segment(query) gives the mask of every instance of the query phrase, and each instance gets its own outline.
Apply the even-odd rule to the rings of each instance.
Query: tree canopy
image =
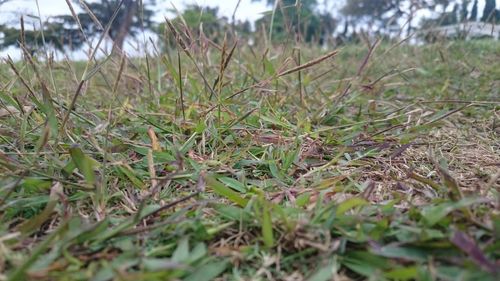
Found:
[[[300,1],[292,0],[282,0],[278,2],[271,0],[267,0],[267,5],[273,5],[274,10],[265,14],[261,19],[257,20],[256,25],[259,27],[264,26],[270,29],[270,33],[273,41],[281,41],[290,36],[290,34],[295,34],[296,39],[308,42],[317,41],[321,43],[334,32],[337,22],[329,12],[321,12],[316,9],[317,5],[317,0],[304,0]]]
[[[41,47],[44,43],[52,47],[57,50],[62,50],[66,47],[72,50],[78,49],[84,42],[84,39],[80,32],[74,27],[69,27],[64,23],[65,21],[64,16],[57,16],[43,23],[43,37],[40,29],[34,30],[25,30],[21,27],[12,27],[5,25],[0,25],[0,34],[3,34],[0,38],[0,48],[6,48],[10,46],[17,46],[22,43],[28,52],[32,53]]]
[[[101,34],[104,30],[104,28],[112,18],[116,10],[117,14],[109,30],[108,35],[113,41],[117,48],[122,49],[127,35],[134,35],[142,29],[149,29],[153,26],[152,16],[155,14],[151,6],[155,4],[154,0],[145,1],[135,0],[124,0],[122,5],[119,7],[120,0],[104,0],[95,2],[74,0],[75,4],[80,5],[82,11],[76,15],[85,35],[82,34],[80,28],[75,19],[72,15],[61,15],[51,17],[43,23],[43,34],[45,38],[45,43],[50,45],[58,50],[62,50],[66,47],[73,49],[78,49],[85,41],[85,37],[92,38]],[[21,42],[25,42],[27,47],[31,49],[35,49],[43,44],[40,30],[24,30],[24,38],[20,38],[22,33],[20,25],[15,27],[4,25],[0,25],[0,33],[4,35],[0,42],[0,47],[16,46]]]
[[[146,1],[136,0],[124,0],[118,11],[117,15],[112,24],[108,33],[110,37],[120,49],[123,48],[125,37],[129,34],[133,36],[142,29],[148,29],[152,27],[153,23],[152,18],[154,11],[152,7],[156,2],[153,0]],[[84,12],[77,14],[87,36],[93,36],[102,33],[102,26],[105,26],[111,19],[120,2],[119,0],[104,0],[96,2],[82,1],[81,5]],[[88,11],[92,11],[93,17]]]
[[[491,21],[492,22],[496,21],[497,16],[496,13],[496,0],[486,0],[485,5],[481,19],[481,21],[487,22]]]

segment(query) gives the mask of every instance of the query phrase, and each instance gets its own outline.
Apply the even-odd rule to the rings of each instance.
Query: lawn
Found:
[[[0,280],[416,280],[497,280],[500,266],[500,42],[479,40],[466,42],[442,42],[418,47],[404,43],[375,41],[328,50],[309,46],[249,46],[245,44],[194,45],[184,51],[152,52],[142,58],[110,57],[89,62],[55,61],[28,56],[20,62],[3,61],[0,67]]]

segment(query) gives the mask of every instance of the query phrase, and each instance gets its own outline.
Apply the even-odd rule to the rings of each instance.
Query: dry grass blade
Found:
[[[20,44],[21,46],[25,46],[26,42],[25,27],[24,21],[24,17],[22,15],[20,18],[20,23],[21,27],[20,32]]]
[[[121,0],[114,11],[113,14],[101,35],[89,58],[86,68],[82,76],[82,78],[78,86],[69,106],[66,115],[65,115],[61,125],[61,130],[65,131],[65,127],[69,119],[69,117],[73,109],[86,81],[92,77],[92,75],[96,73],[102,66],[102,64],[97,65],[96,67],[89,72],[88,71],[90,64],[94,59],[96,55],[98,50],[104,39],[108,34],[111,27],[118,14],[120,9],[123,4],[124,0]]]
[[[263,85],[267,84],[275,77],[281,77],[287,75],[309,68],[322,62],[327,59],[332,57],[338,54],[338,49],[325,55],[315,59],[293,68],[288,70],[281,70],[273,77],[270,77],[266,79],[255,83],[250,86],[244,88],[237,91],[229,96],[224,99],[229,100],[251,89],[258,88]],[[216,106],[212,106],[206,113],[212,111]],[[290,61],[286,61],[284,66],[286,66],[286,63]]]
[[[100,30],[104,30],[104,28],[101,23],[90,8],[87,5],[84,0],[79,0],[79,3],[81,6],[90,17],[96,26],[98,26]]]
[[[498,267],[486,257],[482,250],[477,246],[477,244],[472,237],[461,231],[455,231],[450,241],[457,246],[461,250],[471,257],[471,259],[480,266],[489,272],[495,275],[500,275],[500,271]]]
[[[422,183],[427,185],[433,188],[434,190],[439,191],[441,188],[441,186],[437,183],[433,181],[432,180],[418,175],[412,171],[408,171],[407,174],[408,177]]]
[[[182,37],[177,31],[177,30],[174,26],[171,21],[166,18],[165,17],[165,21],[166,23],[168,28],[173,35],[174,39],[175,39],[177,44],[184,50],[189,57],[191,57],[191,55],[188,51],[187,53],[187,45]]]
[[[320,57],[293,68],[291,69],[280,72],[277,75],[277,77],[281,77],[286,75],[291,74],[304,69],[309,68],[322,62],[325,60],[330,58],[338,54],[338,50],[334,50],[334,51],[328,53]]]
[[[24,54],[25,60],[27,60],[32,69],[39,84],[41,91],[44,105],[44,109],[47,119],[47,126],[50,126],[50,135],[54,136],[57,135],[58,120],[57,119],[57,111],[53,103],[53,99],[49,90],[46,84],[41,75],[39,70],[32,57],[25,47],[26,46],[20,45],[21,49],[22,49]],[[49,133],[49,131],[46,132]]]
[[[6,62],[10,67],[26,89],[31,97],[32,97],[33,101],[39,104],[40,103],[37,97],[34,92],[34,91],[31,87],[23,77],[18,70],[15,65],[11,57],[9,55],[8,58],[5,60]]]
[[[91,43],[88,38],[84,31],[84,29],[78,16],[70,0],[65,0],[70,10],[71,14],[73,18],[77,24],[81,34],[84,38],[85,42],[87,42],[88,46],[91,47]],[[82,7],[87,8],[87,14],[89,14],[94,23],[102,29],[102,26],[93,13],[88,9],[87,5],[83,2],[80,3],[82,3]]]
[[[359,68],[357,72],[357,76],[360,76],[368,64],[369,61],[377,47],[379,46],[381,42],[380,38],[378,38],[373,45],[371,45],[365,58]]]
[[[115,82],[112,90],[113,96],[116,94],[120,83],[125,66],[126,62],[125,56],[123,53],[120,60],[120,64]]]
[[[447,113],[432,120],[426,123],[425,125],[431,124],[437,122],[446,118],[469,107],[473,105],[474,104],[467,104],[463,106],[453,110]]]
[[[441,178],[443,185],[447,187],[449,191],[450,195],[450,196],[453,200],[457,201],[464,198],[463,194],[456,180],[452,177],[447,169],[441,165],[436,162],[435,163],[435,164]]]
[[[19,115],[22,115],[31,110],[34,107],[28,106],[24,106],[19,108],[19,109],[13,106],[7,106],[3,108],[0,108],[0,118],[5,117],[11,117]]]
[[[169,20],[165,18],[168,29],[171,31],[177,43],[188,57],[194,65],[197,71],[201,77],[203,81],[205,86],[210,92],[210,96],[217,95],[213,88],[211,87],[206,78],[205,75],[198,65],[197,61],[195,59],[190,52],[188,46],[185,42],[184,40],[170,20]],[[187,30],[189,30],[189,27],[188,29],[186,25]]]
[[[157,176],[156,175],[155,165],[153,155],[153,151],[152,149],[148,149],[147,156],[147,160],[149,175],[151,179],[151,185],[150,190],[154,188],[153,187],[157,186],[158,182],[156,179]]]
[[[186,119],[185,110],[184,91],[183,87],[182,70],[182,65],[180,51],[178,50],[177,49],[178,68],[178,83],[180,95],[180,101],[183,119],[185,120]]]
[[[147,132],[151,142],[152,150],[155,151],[161,151],[162,149],[155,132],[154,133],[154,129],[150,126]]]
[[[222,81],[224,73],[227,68],[230,61],[234,53],[234,49],[235,50],[238,43],[237,40],[227,55],[225,55],[225,49],[224,47],[223,50],[220,67],[219,74],[215,81],[214,80],[213,88],[216,88],[218,84],[222,85]],[[224,46],[225,47],[225,43]]]

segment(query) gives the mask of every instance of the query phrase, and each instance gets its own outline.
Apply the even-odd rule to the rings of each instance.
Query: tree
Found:
[[[274,14],[269,12],[256,22],[256,26],[265,26],[269,28],[272,26],[271,32],[273,41],[281,41],[289,37],[290,34],[294,34],[298,40],[302,40],[309,42],[316,40],[321,43],[334,32],[337,22],[328,12],[319,13],[316,9],[317,4],[316,0],[278,0],[277,4],[274,0],[268,0],[266,4],[275,6]]]
[[[438,25],[444,25],[455,24],[461,21],[472,20],[477,17],[477,11],[478,1],[475,0],[470,15],[468,11],[471,0],[370,0],[348,0],[345,4],[341,11],[345,15],[355,20],[355,22],[359,22],[364,26],[376,26],[382,31],[389,28],[393,25],[398,27],[403,23],[408,25],[408,36],[410,33],[412,20],[417,11],[422,10],[430,11],[432,16],[421,19],[420,27],[429,28]],[[449,11],[450,5],[453,5],[453,10]]]
[[[0,25],[0,49],[9,47],[10,46],[19,46],[21,43],[26,50],[32,54],[43,46],[44,42],[47,45],[52,47],[57,50],[63,51],[66,46],[73,50],[77,49],[85,42],[83,37],[76,27],[67,26],[61,18],[62,17],[55,17],[43,23],[43,37],[40,29],[20,31],[25,28],[12,27],[4,25]]]
[[[453,9],[451,13],[446,13],[442,25],[448,25],[455,24],[459,22],[459,5],[457,2],[453,7]]]
[[[152,17],[154,13],[151,6],[155,4],[154,0],[147,1],[135,0],[124,0],[118,11],[117,15],[110,28],[108,34],[114,43],[114,49],[122,49],[127,35],[135,36],[141,29],[149,29],[153,26]],[[101,33],[103,28],[111,19],[115,11],[119,7],[120,0],[103,0],[96,2],[82,1],[78,1],[85,11],[77,15],[82,25],[87,36],[92,37]],[[89,9],[93,14],[98,22],[95,21],[90,13],[85,10]],[[69,18],[69,21],[75,21]]]
[[[396,25],[396,19],[401,18],[404,14],[402,7],[403,1],[399,0],[351,0],[345,2],[345,4],[341,10],[342,14],[351,18],[357,22],[366,23],[370,26],[377,26],[381,30],[387,29],[392,25]]]
[[[469,20],[473,21],[477,21],[478,17],[477,19],[478,13],[478,0],[475,0],[471,11],[471,16],[470,14]]]
[[[187,25],[187,27],[199,34],[201,31],[210,38],[214,39],[218,37],[223,29],[223,27],[227,25],[227,21],[222,18],[218,18],[218,8],[204,7],[197,5],[188,5],[181,15]],[[178,16],[173,22],[181,20]]]
[[[78,49],[85,41],[85,37],[92,38],[100,35],[103,31],[104,26],[108,24],[116,10],[117,14],[108,32],[109,37],[114,41],[113,50],[122,49],[124,44],[125,38],[129,35],[135,36],[142,29],[150,29],[153,23],[152,18],[154,13],[150,6],[154,4],[154,0],[147,1],[137,0],[124,0],[118,11],[120,0],[102,0],[97,2],[78,1],[82,7],[83,12],[77,14],[78,19],[85,35],[83,35],[73,16],[65,15],[53,16],[43,23],[45,42],[58,50],[64,50],[64,46],[73,49]],[[42,39],[40,30],[25,30],[25,38],[18,38],[21,32],[21,28],[5,26],[0,26],[0,33],[4,34],[0,43],[0,47],[6,47],[18,44],[19,39],[28,47],[33,48],[41,45]],[[140,5],[143,1],[147,4]]]
[[[470,3],[470,0],[462,0],[461,15],[460,20],[463,22],[467,21],[468,15],[468,7]]]
[[[495,17],[496,17],[495,12],[496,4],[496,0],[486,0],[485,6],[483,11],[483,15],[482,16],[481,21],[485,22],[490,21],[494,21]]]
[[[228,27],[227,19],[218,17],[218,8],[205,7],[195,4],[187,5],[180,15],[170,21],[182,33],[191,35],[198,38],[203,34],[207,38],[216,42],[218,38],[221,38]],[[163,48],[177,45],[173,37],[169,35],[169,31],[165,23],[161,23],[153,29],[158,35],[161,40],[161,44]],[[194,40],[196,38],[190,38]]]

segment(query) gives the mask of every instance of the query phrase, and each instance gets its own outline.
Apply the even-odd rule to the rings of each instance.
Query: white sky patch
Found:
[[[236,0],[171,0],[167,1],[163,0],[157,0],[157,13],[155,16],[155,21],[162,21],[165,16],[170,17],[173,15],[167,11],[173,8],[172,3],[177,9],[181,10],[190,4],[197,4],[201,6],[218,7],[220,16],[227,16],[230,20],[238,1]],[[11,20],[16,17],[12,15],[37,15],[36,0],[13,0],[1,6],[0,15],[2,23],[7,19]],[[242,0],[235,15],[236,20],[245,20],[254,21],[262,16],[262,13],[271,9],[266,4],[266,0],[254,2],[251,0]],[[64,14],[71,14],[65,0],[38,0],[41,14],[45,18],[52,16]],[[75,9],[80,8],[72,3]]]
[[[182,10],[188,5],[192,4],[196,4],[203,7],[219,7],[219,15],[227,17],[230,21],[235,9],[238,2],[237,0],[172,0],[170,1],[157,1],[158,6],[162,12],[172,8],[172,3],[177,9]],[[252,22],[262,17],[262,13],[268,11],[273,8],[266,6],[267,0],[262,0],[257,2],[253,2],[250,0],[242,0],[235,15],[235,20],[248,20]],[[163,16],[159,18],[162,20]]]

